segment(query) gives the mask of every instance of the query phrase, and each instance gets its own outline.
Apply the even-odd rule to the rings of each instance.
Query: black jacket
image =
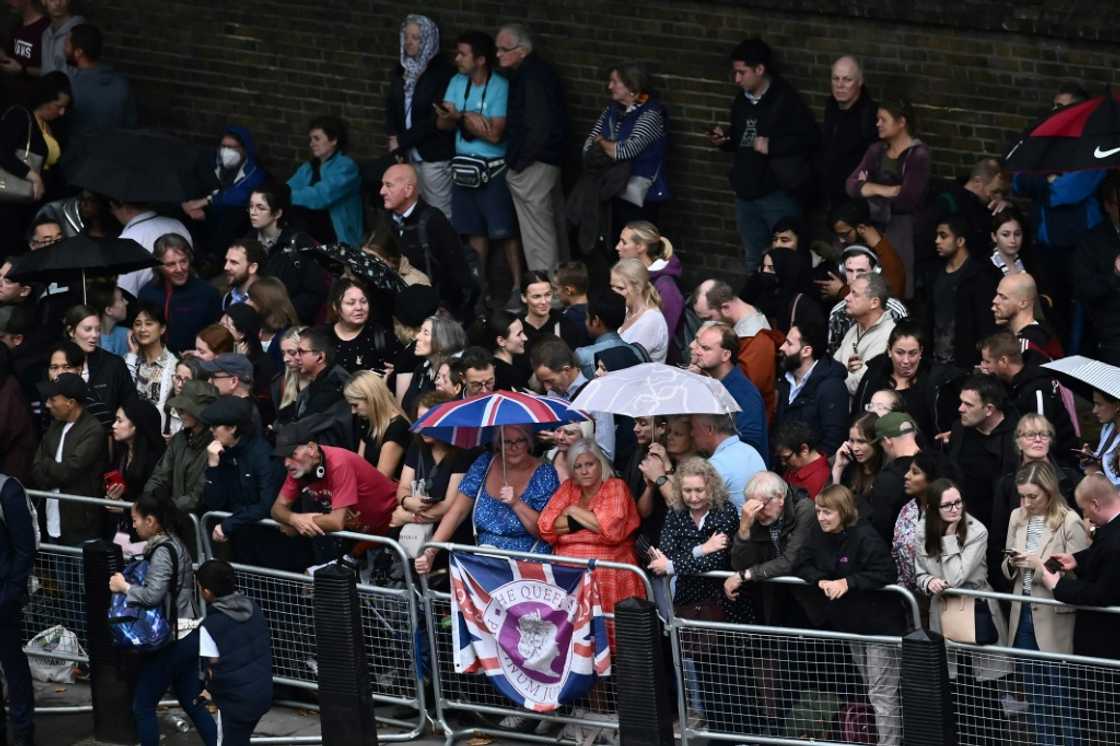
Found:
[[[114,417],[117,409],[127,400],[136,395],[135,385],[129,373],[127,365],[121,357],[96,347],[93,352],[87,354],[87,363],[89,370],[89,386],[95,396]]]
[[[454,154],[454,132],[437,130],[434,104],[442,101],[449,82],[455,73],[455,69],[444,54],[440,53],[432,58],[416,82],[411,103],[411,126],[406,126],[403,69],[398,63],[391,73],[389,90],[385,100],[385,133],[397,136],[400,155],[405,156],[415,146],[424,162],[449,161]]]
[[[1089,547],[1074,555],[1077,562],[1075,573],[1065,573],[1053,591],[1054,598],[1068,604],[1091,606],[1120,606],[1120,520],[1114,519],[1107,524],[1098,528]],[[1078,610],[1074,635],[1074,654],[1120,660],[1120,639],[1116,634],[1117,616],[1112,614]]]
[[[1016,469],[1019,463],[1014,434],[1017,417],[1010,408],[1001,422],[987,437],[974,428],[964,428],[959,419],[954,424],[951,431],[948,456],[951,463],[959,467],[962,479],[962,493],[967,496],[969,513],[987,527],[992,525],[993,505],[996,482],[1004,475]],[[997,561],[994,566],[989,562],[989,568],[997,567],[1001,564]]]
[[[796,574],[816,589],[818,581],[846,578],[848,582],[848,592],[838,600],[829,601],[819,589],[806,594],[806,610],[812,621],[838,631],[860,634],[895,635],[904,634],[910,626],[897,595],[875,590],[897,582],[897,571],[888,547],[869,522],[859,521],[837,534],[826,534],[815,521],[812,527],[807,544],[801,554]]]
[[[232,537],[241,527],[269,517],[273,503],[285,478],[284,469],[266,440],[258,434],[241,438],[237,444],[223,451],[218,467],[207,466],[205,474],[206,483],[201,497],[206,510],[228,511],[234,514],[221,522],[222,530],[227,537]]]
[[[1115,262],[1120,253],[1120,230],[1107,218],[1085,236],[1078,247],[1073,265],[1075,297],[1086,306],[1088,322],[1095,331],[1099,342],[1112,353],[1112,360],[1105,356],[1107,363],[1118,363],[1120,354],[1120,277],[1115,268]]]
[[[397,224],[401,252],[415,268],[428,275],[439,294],[441,304],[459,318],[466,300],[464,289],[470,285],[470,274],[463,245],[458,234],[442,212],[419,199],[411,213]],[[425,248],[422,232],[426,234],[427,252]]]
[[[775,422],[780,423],[792,420],[801,421],[809,425],[818,436],[820,453],[831,456],[847,438],[849,397],[846,386],[846,368],[830,357],[824,357],[819,360],[793,402],[788,402],[791,385],[783,374],[777,378],[777,394],[778,404]]]
[[[735,194],[741,199],[752,200],[765,196],[781,189],[773,164],[775,158],[787,158],[804,155],[806,166],[812,166],[809,160],[810,152],[818,145],[820,134],[813,115],[798,92],[780,77],[772,75],[769,87],[757,104],[750,102],[741,89],[735,96],[731,109],[731,129],[729,141],[722,148],[735,153],[730,179]],[[769,138],[768,154],[764,155],[753,149],[755,134]]]
[[[893,534],[898,515],[904,505],[911,499],[904,491],[904,477],[914,457],[907,457],[896,458],[884,464],[877,475],[867,496],[859,496],[859,511],[861,520],[866,518],[889,546],[893,541]]]
[[[301,323],[306,325],[315,323],[320,307],[325,303],[329,280],[323,269],[313,258],[313,254],[304,252],[314,246],[314,240],[308,235],[290,228],[284,228],[272,246],[261,270],[262,275],[275,277],[284,284]]]
[[[962,372],[953,367],[934,363],[927,358],[923,358],[911,387],[897,392],[905,404],[907,412],[915,419],[920,433],[929,438],[939,433],[948,431],[957,417],[958,404],[956,384],[962,376]],[[861,416],[875,391],[894,388],[892,376],[893,368],[889,354],[883,353],[867,361],[867,369],[852,399],[851,413],[852,417]]]
[[[955,365],[967,371],[979,364],[980,359],[977,344],[986,337],[999,331],[990,308],[1002,275],[986,255],[976,252],[971,255],[966,264],[957,271],[961,273],[955,301],[955,318],[953,348]],[[924,306],[927,310],[925,322],[926,340],[934,340],[934,320],[932,310],[932,290],[935,279],[930,277],[926,287],[929,294]],[[943,267],[937,270],[943,272]]]
[[[35,552],[35,527],[28,507],[26,491],[18,480],[7,475],[0,475],[0,505],[4,518],[0,523],[0,610],[20,605],[26,600],[28,580],[33,568]]]
[[[313,414],[321,414],[330,411],[335,404],[344,400],[343,390],[350,380],[350,374],[340,367],[335,366],[322,372],[297,396],[295,420]]]
[[[865,85],[858,100],[848,109],[842,110],[831,95],[826,99],[819,157],[822,195],[828,208],[835,207],[849,200],[845,186],[847,178],[860,163],[869,146],[878,140],[876,121],[878,107]]]
[[[506,160],[511,171],[521,171],[536,162],[562,166],[568,134],[568,116],[563,86],[553,66],[542,60],[538,54],[530,53],[510,77],[505,135],[507,144]]]
[[[1007,386],[1011,399],[1014,403],[1019,415],[1034,413],[1043,415],[1053,424],[1056,434],[1050,453],[1060,461],[1065,461],[1071,449],[1077,448],[1079,444],[1068,411],[1062,401],[1057,380],[1053,374],[1035,365],[1026,365],[1012,380]]]
[[[32,485],[41,490],[59,489],[60,493],[91,497],[102,497],[104,487],[103,476],[106,471],[108,456],[106,433],[95,417],[84,410],[65,436],[61,463],[55,461],[55,454],[62,436],[65,422],[54,421],[41,440],[35,455],[32,470]],[[90,539],[100,538],[100,531],[105,512],[100,506],[83,503],[63,501],[60,505],[61,544],[75,545]]]

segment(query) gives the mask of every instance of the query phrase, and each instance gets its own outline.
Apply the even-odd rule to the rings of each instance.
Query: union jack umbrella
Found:
[[[551,429],[567,423],[589,420],[588,416],[581,411],[569,409],[569,403],[562,399],[502,390],[437,405],[429,410],[412,425],[411,430],[463,448],[473,448],[487,441],[492,431],[503,426],[528,426],[534,429]]]

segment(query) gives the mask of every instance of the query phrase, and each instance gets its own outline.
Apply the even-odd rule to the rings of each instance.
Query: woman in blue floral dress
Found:
[[[553,466],[532,456],[533,432],[528,427],[506,426],[494,440],[494,452],[484,453],[477,458],[463,478],[453,504],[440,522],[432,537],[433,542],[446,542],[453,536],[464,519],[471,518],[473,525],[476,545],[502,549],[548,554],[552,551],[548,543],[540,539],[537,527],[539,515],[559,486],[558,476]],[[437,550],[429,549],[416,558],[416,569],[420,574],[428,573]]]

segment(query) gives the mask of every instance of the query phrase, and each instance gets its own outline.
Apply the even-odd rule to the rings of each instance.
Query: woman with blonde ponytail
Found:
[[[681,261],[674,253],[672,244],[668,238],[663,236],[655,225],[647,221],[632,221],[623,228],[616,249],[620,259],[635,258],[642,262],[649,272],[650,281],[661,296],[660,307],[671,336],[675,334],[684,311],[685,303],[678,284],[682,271]]]
[[[625,342],[642,345],[654,362],[665,362],[670,338],[668,325],[660,307],[662,299],[657,289],[651,284],[649,271],[640,259],[633,258],[621,260],[612,267],[610,275],[610,289],[625,298],[627,310],[625,321],[618,331]]]

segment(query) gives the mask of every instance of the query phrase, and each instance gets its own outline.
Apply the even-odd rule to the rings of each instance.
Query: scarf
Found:
[[[404,93],[404,102],[406,111],[410,110],[417,80],[422,75],[430,61],[439,53],[439,32],[434,22],[426,16],[409,14],[400,26],[400,63],[403,69]],[[417,25],[421,33],[421,42],[420,49],[416,57],[409,57],[405,51],[405,36],[406,28],[410,25]]]

